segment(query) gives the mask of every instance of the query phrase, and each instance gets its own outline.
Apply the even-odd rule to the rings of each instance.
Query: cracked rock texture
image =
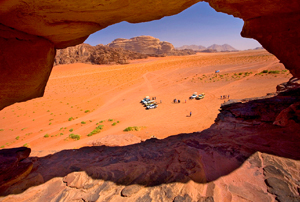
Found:
[[[84,1],[77,0],[73,1],[49,0],[45,1],[23,0],[5,0],[0,2],[0,42],[1,48],[0,67],[4,80],[1,78],[0,97],[0,109],[14,103],[42,96],[52,67],[55,53],[54,48],[64,48],[82,43],[89,35],[110,25],[123,21],[134,23],[149,21],[176,14],[202,0],[164,0],[144,1],[104,0],[94,1],[90,0]],[[217,11],[226,13],[243,19],[245,23],[242,32],[242,36],[256,39],[270,52],[276,56],[294,76],[300,77],[300,29],[299,25],[300,15],[300,4],[298,0],[276,0],[272,1],[264,0],[249,0],[245,1],[231,0],[205,0]]]
[[[300,201],[299,191],[300,187],[300,132],[300,119],[298,115],[300,108],[300,95],[300,89],[298,88],[272,96],[256,99],[245,99],[223,104],[221,111],[214,123],[210,128],[203,131],[190,134],[180,134],[160,140],[153,138],[143,142],[125,146],[101,146],[85,147],[75,150],[65,150],[43,157],[29,157],[22,160],[33,164],[31,172],[24,178],[8,186],[2,186],[0,201],[114,201],[176,201],[209,202],[219,201],[232,202],[239,201],[246,202]],[[288,108],[293,105],[293,115],[287,117],[286,126],[280,126],[273,124],[282,111]]]

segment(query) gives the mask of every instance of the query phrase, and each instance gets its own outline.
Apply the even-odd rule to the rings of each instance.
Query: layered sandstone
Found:
[[[129,60],[138,59],[143,59],[148,57],[147,55],[131,51],[125,50],[121,48],[112,48],[102,45],[92,46],[88,44],[79,44],[79,45],[57,50],[56,55],[54,62],[54,65],[65,64],[79,63],[94,64],[125,64],[129,63]]]
[[[109,44],[108,45],[109,47],[118,48],[122,48],[126,50],[129,50],[145,54],[152,55],[158,55],[167,54],[171,53],[174,49],[174,46],[170,43],[165,41],[161,41],[158,39],[151,36],[140,36],[138,37],[134,37],[130,39],[122,39],[120,38],[115,40]]]

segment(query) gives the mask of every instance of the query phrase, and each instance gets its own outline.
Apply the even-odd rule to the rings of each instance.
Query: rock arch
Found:
[[[147,1],[141,0],[132,2],[128,0],[102,0],[94,1],[90,0],[84,1],[77,0],[71,1],[63,1],[57,0],[47,1],[19,0],[1,0],[0,5],[0,78],[1,82],[0,89],[0,110],[11,104],[42,96],[52,68],[56,49],[63,48],[81,43],[92,33],[113,24],[123,21],[134,23],[149,21],[176,14],[202,0],[159,0]],[[245,23],[241,33],[243,37],[253,38],[259,41],[267,50],[275,55],[295,77],[300,77],[300,29],[299,25],[300,19],[300,2],[296,0],[275,0],[271,1],[263,0],[249,0],[245,1],[235,0],[205,0],[217,11],[226,13],[243,19]]]

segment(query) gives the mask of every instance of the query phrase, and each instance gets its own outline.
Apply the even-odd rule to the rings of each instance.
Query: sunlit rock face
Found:
[[[299,70],[300,62],[300,29],[299,25],[300,19],[300,2],[296,0],[287,1],[279,0],[270,1],[262,0],[241,1],[235,0],[204,0],[207,2],[217,11],[229,14],[244,20],[244,26],[241,35],[244,37],[255,39],[263,45],[263,47],[276,56],[294,76],[300,78],[300,68]]]
[[[5,29],[0,29],[1,50],[0,65],[1,73],[6,76],[1,82],[0,93],[1,99],[0,109],[13,103],[34,98],[42,95],[50,73],[55,53],[53,48],[63,48],[81,43],[91,34],[110,25],[123,21],[134,23],[149,21],[176,14],[202,0],[178,0],[130,1],[117,0],[81,1],[77,0],[71,1],[50,0],[45,1],[23,0],[5,0],[0,2],[0,23]],[[241,18],[245,21],[242,36],[256,39],[269,51],[278,57],[283,64],[289,69],[294,76],[300,77],[300,44],[299,35],[300,4],[298,0],[276,0],[272,1],[262,0],[250,0],[246,1],[234,0],[206,0],[217,11],[226,13]],[[11,31],[26,34],[31,37],[19,38],[13,34],[9,34]],[[14,57],[14,62],[9,58]]]
[[[43,96],[44,90],[52,69],[55,53],[54,45],[49,41],[41,37],[30,35],[4,26],[0,24],[0,83],[0,109],[13,103],[23,101],[34,98]]]
[[[107,45],[110,47],[117,48],[122,48],[126,50],[134,51],[139,53],[148,54],[166,54],[174,50],[174,46],[170,43],[169,42],[161,41],[158,39],[151,36],[138,36],[140,37],[136,37],[129,39],[117,39]]]

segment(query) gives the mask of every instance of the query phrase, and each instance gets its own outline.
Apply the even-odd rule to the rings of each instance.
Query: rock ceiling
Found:
[[[1,81],[0,90],[0,109],[14,103],[42,96],[52,68],[56,49],[63,48],[81,43],[91,34],[110,25],[123,21],[134,23],[149,21],[176,14],[201,0],[155,0],[151,1],[105,0],[68,1],[54,0],[37,1],[31,0],[0,0],[0,7],[0,77]],[[281,0],[249,0],[245,1],[235,0],[205,0],[217,11],[226,13],[244,19],[244,26],[241,33],[243,37],[253,38],[260,42],[267,50],[277,56],[287,69],[296,77],[300,77],[300,30],[300,0],[291,0],[287,1]]]

